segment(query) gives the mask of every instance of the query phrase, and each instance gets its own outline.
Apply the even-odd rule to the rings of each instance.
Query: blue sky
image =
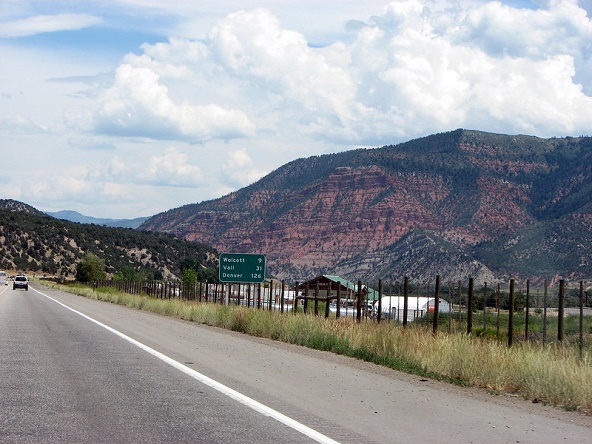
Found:
[[[439,132],[463,128],[542,137],[592,135],[592,0],[521,0],[494,2],[477,0],[385,1],[300,0],[296,3],[277,0],[219,0],[215,2],[192,0],[100,0],[94,1],[0,0],[0,151],[7,167],[0,169],[0,197],[21,200],[44,211],[73,210],[96,217],[127,218],[150,215],[186,204],[216,198],[245,186],[293,159],[363,147],[380,147]],[[9,167],[16,163],[26,165],[25,171]]]

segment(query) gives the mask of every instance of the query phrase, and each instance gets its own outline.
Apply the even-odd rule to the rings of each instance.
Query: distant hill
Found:
[[[0,199],[0,208],[16,212],[25,213],[36,215],[43,215],[44,213],[37,209],[32,206],[22,202],[11,199]]]
[[[56,212],[47,212],[45,213],[57,219],[61,219],[79,223],[83,223],[101,225],[113,227],[132,228],[138,228],[143,223],[149,219],[149,217],[143,217],[131,219],[120,219],[98,218],[87,216],[75,211],[69,210],[63,210]]]
[[[174,209],[155,215],[143,224],[139,229],[173,233],[186,239],[207,243],[224,252],[266,253],[269,273],[281,278],[303,280],[322,273],[339,274],[352,279],[379,279],[399,280],[406,275],[415,280],[431,282],[436,274],[449,281],[471,277],[490,283],[510,277],[553,279],[557,277],[590,278],[592,273],[592,137],[543,138],[497,134],[459,129],[381,148],[356,150],[295,160],[279,168],[257,182],[221,198]]]
[[[174,235],[163,233],[153,233],[126,228],[77,223],[58,219],[45,214],[26,204],[11,200],[0,200],[0,268],[6,270],[23,270],[27,272],[47,274],[71,279],[75,276],[77,263],[88,253],[94,253],[105,261],[107,273],[113,274],[123,270],[144,276],[148,279],[176,279],[181,277],[181,270],[188,267],[195,268],[201,278],[217,278],[218,273],[217,260],[219,254],[216,250],[204,244],[180,239]]]

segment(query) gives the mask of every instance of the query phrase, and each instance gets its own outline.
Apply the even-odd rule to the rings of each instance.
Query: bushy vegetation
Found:
[[[76,280],[82,282],[88,282],[104,280],[106,276],[105,270],[105,262],[97,256],[91,253],[87,253],[82,260],[78,263],[76,276]]]
[[[209,303],[159,299],[146,296],[134,296],[109,288],[70,287],[69,290],[85,296],[226,329],[353,357],[414,374],[487,389],[493,393],[505,392],[572,410],[590,411],[592,407],[592,356],[588,348],[580,358],[577,348],[555,343],[543,347],[525,342],[509,348],[495,338],[489,339],[487,335],[475,335],[438,333],[435,337],[430,329],[418,324],[404,328],[394,323],[356,323],[352,318],[326,319],[318,316],[255,310],[240,306],[226,306]]]
[[[56,219],[33,210],[27,211],[20,208],[3,208],[0,204],[0,238],[4,239],[0,246],[0,268],[10,270],[21,270],[59,276],[71,279],[81,270],[79,264],[86,255],[93,254],[105,263],[104,272],[121,279],[160,279],[173,275],[180,278],[183,268],[192,267],[198,272],[200,277],[210,277],[217,276],[217,263],[218,251],[203,244],[183,240],[169,234],[77,223]]]

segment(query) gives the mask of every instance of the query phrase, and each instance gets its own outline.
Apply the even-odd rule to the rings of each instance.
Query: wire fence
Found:
[[[527,279],[520,287],[513,278],[505,285],[497,284],[489,287],[486,283],[475,288],[474,280],[442,283],[438,275],[432,284],[413,283],[406,277],[399,282],[384,283],[379,281],[375,289],[359,281],[355,284],[328,280],[312,283],[288,283],[281,281],[251,284],[247,283],[219,283],[199,282],[188,284],[178,281],[152,281],[146,282],[109,280],[89,283],[95,287],[112,287],[131,294],[143,294],[162,299],[173,299],[229,305],[241,305],[255,309],[275,311],[283,313],[308,313],[329,318],[350,317],[359,322],[394,322],[404,326],[421,325],[436,332],[453,332],[493,338],[506,343],[510,347],[517,341],[537,342],[543,344],[554,342],[576,344],[582,353],[585,347],[592,347],[592,311],[583,280],[567,289],[564,279],[550,287],[546,281],[538,288],[534,288]]]

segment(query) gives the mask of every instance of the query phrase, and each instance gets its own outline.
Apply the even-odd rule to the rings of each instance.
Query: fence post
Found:
[[[513,333],[514,301],[514,279],[510,279],[510,293],[509,297],[510,297],[509,305],[508,332],[508,347],[512,347],[513,339]]]
[[[358,280],[357,295],[357,307],[356,320],[359,324],[361,321],[361,311],[362,303],[361,299],[362,295],[362,284],[361,280]]]
[[[454,291],[454,285],[452,281],[449,281],[448,286],[448,294],[450,306],[450,310],[448,318],[448,333],[452,333],[452,325],[454,314],[454,299],[453,295]]]
[[[306,315],[308,311],[308,305],[309,287],[309,283],[306,283],[305,286],[304,297],[304,301],[303,310]]]
[[[262,286],[260,281],[257,286],[257,308],[260,309],[261,307],[261,290]]]
[[[319,282],[317,281],[315,285],[314,298],[314,315],[317,316],[318,316],[318,304],[319,290],[320,290],[319,286]]]
[[[408,308],[408,301],[409,285],[408,278],[406,275],[404,278],[404,283],[403,294],[404,298],[403,317],[403,326],[405,327],[407,326]]]
[[[547,280],[545,280],[544,283],[544,288],[543,309],[543,346],[546,342],[547,332],[547,315],[548,293],[548,287]]]
[[[564,292],[565,286],[565,282],[562,278],[559,283],[559,290],[558,313],[558,323],[557,342],[563,342],[564,318],[564,302],[565,296]]]
[[[468,294],[467,309],[467,335],[470,335],[472,333],[473,313],[473,301],[474,295],[473,291],[474,287],[474,278],[470,277],[469,280]]]
[[[487,282],[484,282],[483,304],[483,330],[485,331],[487,328],[487,314],[486,307],[488,294],[487,293]]]
[[[440,276],[438,275],[436,276],[435,293],[434,309],[433,318],[433,323],[432,327],[434,336],[437,333],[438,329],[439,306],[440,292]],[[428,310],[429,308],[429,302],[428,304]]]
[[[498,281],[496,292],[496,334],[499,342],[500,334],[500,285]]]
[[[378,302],[378,306],[377,321],[379,324],[381,320],[382,310],[382,279],[379,279],[378,286],[378,295],[379,297]]]
[[[525,303],[526,307],[525,322],[525,340],[528,341],[529,337],[529,322],[530,300],[530,283],[529,279],[527,279],[526,286],[526,299]]]
[[[284,304],[285,286],[285,280],[282,279],[281,284],[280,306],[280,312],[283,313],[284,313]]]
[[[297,313],[298,303],[298,297],[299,283],[300,282],[296,281],[294,287],[294,292],[293,309],[293,313],[296,314]]]
[[[341,285],[342,284],[338,283],[337,288],[337,294],[336,305],[337,307],[336,318],[338,318],[340,317],[341,305]]]
[[[583,281],[580,281],[579,307],[579,313],[580,317],[579,320],[579,355],[580,361],[583,357],[583,317],[584,315],[583,310],[584,294],[584,290]]]
[[[331,280],[328,284],[326,300],[325,309],[325,318],[329,318],[330,309],[329,305],[329,299],[332,287],[332,283]]]

